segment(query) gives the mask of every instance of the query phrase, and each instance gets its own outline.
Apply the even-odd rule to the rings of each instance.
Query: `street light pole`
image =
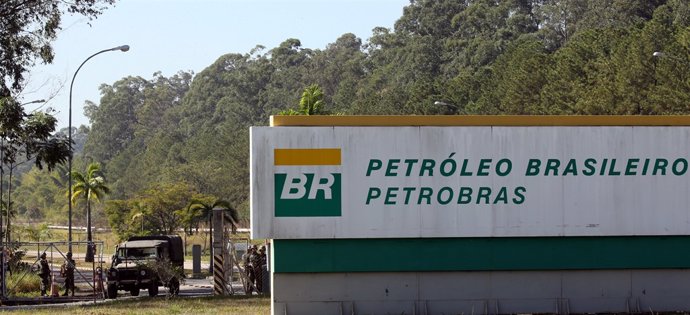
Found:
[[[85,63],[95,56],[106,52],[119,50],[126,53],[130,47],[127,45],[123,45],[107,49],[105,49],[93,54],[84,60],[74,73],[70,86],[69,99],[68,131],[68,139],[70,146],[70,153],[68,159],[68,167],[69,171],[68,176],[68,186],[69,184],[68,193],[68,251],[72,253],[72,197],[73,193],[72,184],[72,161],[73,157],[72,136],[72,94],[74,81],[79,71]],[[87,223],[88,235],[90,232],[90,213],[87,213]],[[91,245],[90,242],[87,246],[87,256],[88,258],[88,253],[91,249]],[[89,237],[88,242],[92,241]]]

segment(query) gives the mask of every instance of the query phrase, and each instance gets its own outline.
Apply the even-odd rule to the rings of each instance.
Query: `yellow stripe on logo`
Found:
[[[337,148],[330,148],[326,149],[274,149],[274,165],[278,166],[281,165],[293,166],[302,165],[341,165],[341,149]]]

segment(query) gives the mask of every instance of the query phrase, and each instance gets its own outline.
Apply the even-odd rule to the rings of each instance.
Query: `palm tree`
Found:
[[[207,221],[208,225],[209,241],[211,250],[210,265],[210,271],[213,272],[213,234],[211,221],[213,217],[213,211],[223,211],[223,216],[226,222],[231,224],[233,235],[236,231],[239,220],[239,214],[237,210],[232,207],[230,203],[224,200],[219,199],[212,204],[196,199],[191,201],[187,209],[187,214],[191,219],[189,223],[190,231],[192,225],[201,221]]]
[[[137,202],[132,205],[132,210],[131,223],[134,224],[137,219],[140,219],[140,223],[141,227],[139,234],[140,235],[145,235],[144,232],[144,221],[146,216],[149,215],[150,211],[149,210],[144,203],[140,202]],[[130,230],[134,231],[134,229]]]
[[[301,97],[299,106],[301,111],[303,115],[317,115],[322,113],[323,109],[324,101],[323,99],[324,97],[322,89],[317,84],[313,84],[304,89]]]
[[[324,110],[324,95],[322,90],[320,86],[316,84],[312,84],[304,89],[299,103],[299,109],[297,110],[292,109],[292,108],[281,111],[278,115],[320,115],[327,114],[327,111]]]
[[[49,228],[47,223],[43,223],[37,226],[26,226],[22,228],[24,233],[28,239],[32,241],[37,242],[37,256],[39,255],[41,247],[40,242],[43,238],[44,241],[52,237],[52,233]]]
[[[93,262],[94,256],[94,252],[92,247],[91,214],[91,200],[98,201],[106,194],[110,192],[109,187],[106,187],[105,180],[100,171],[100,163],[92,163],[89,164],[85,173],[83,174],[77,171],[73,171],[71,175],[74,181],[73,188],[73,193],[71,201],[74,205],[79,198],[83,198],[86,202],[87,218],[87,241],[88,243],[85,262]]]

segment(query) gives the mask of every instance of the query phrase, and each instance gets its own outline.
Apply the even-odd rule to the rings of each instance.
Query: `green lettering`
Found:
[[[688,163],[686,159],[682,158],[680,158],[675,160],[673,164],[672,169],[673,174],[679,176],[684,175],[687,171],[688,167]],[[682,168],[678,171],[677,166],[678,165],[681,164]]]
[[[538,159],[530,159],[526,170],[525,176],[535,176],[539,174],[540,172],[540,167],[541,161]]]
[[[437,195],[437,200],[439,204],[444,205],[445,205],[451,202],[453,198],[453,192],[452,188],[448,187],[444,187],[440,189]],[[442,194],[445,192],[449,193],[448,194],[448,198],[445,199],[445,201],[442,197]]]
[[[627,164],[625,170],[625,175],[627,176],[636,175],[636,170],[638,166],[639,160],[638,158],[630,158],[632,159],[628,159]]]
[[[582,174],[586,176],[591,176],[595,174],[596,170],[595,168],[596,164],[596,160],[592,158],[589,158],[584,161],[585,170],[582,171]]]
[[[504,158],[504,159],[499,160],[496,165],[496,172],[498,176],[502,176],[502,177],[507,175],[511,172],[512,168],[512,162],[508,159]],[[501,166],[505,164],[505,170],[501,170]]]
[[[615,159],[611,159],[611,164],[609,170],[609,176],[618,176],[622,173],[620,171],[616,171],[615,169],[616,163],[616,159],[614,158]]]
[[[428,187],[421,187],[420,190],[417,203],[418,205],[422,204],[422,200],[425,199],[426,199],[426,204],[431,204],[431,197],[433,193],[433,192],[432,188]]]
[[[382,161],[377,159],[371,159],[369,162],[368,168],[366,174],[366,176],[370,176],[373,170],[379,170],[382,166]]]
[[[424,171],[427,170],[428,172],[428,176],[433,176],[433,168],[435,165],[435,161],[431,159],[424,159],[421,166],[419,176],[424,176]]]
[[[461,187],[459,192],[457,204],[467,204],[471,202],[472,198],[472,193],[473,191],[471,187]]]
[[[398,187],[389,187],[387,190],[386,197],[384,203],[386,205],[395,205],[396,203],[395,201],[391,201],[392,198],[396,198],[397,197],[397,193],[399,189]]]
[[[397,172],[392,172],[398,169],[398,164],[400,163],[400,159],[391,159],[388,161],[387,168],[385,174],[385,176],[389,177],[393,176],[397,176]]]
[[[469,162],[468,163],[468,159],[464,159],[462,165],[461,169],[460,176],[471,176],[474,174],[470,171],[467,171],[466,169]]]
[[[518,204],[522,204],[525,200],[525,196],[522,194],[526,192],[526,188],[521,186],[515,188],[514,193],[516,197],[512,199],[513,203]]]
[[[405,199],[404,204],[407,205],[409,204],[410,197],[412,192],[416,190],[416,187],[405,187],[402,189],[405,193]]]
[[[608,159],[603,159],[603,161],[599,174],[600,176],[604,176],[605,175],[605,171],[608,163]]]
[[[477,200],[476,199],[476,204],[480,204],[481,200],[484,199],[484,204],[489,204],[490,202],[489,197],[490,199],[491,192],[491,188],[489,187],[480,187],[478,191]]]
[[[560,165],[560,161],[557,159],[548,159],[546,164],[544,176],[549,176],[549,172],[550,170],[553,171],[553,175],[556,176],[558,176],[558,168]]]
[[[503,204],[507,204],[508,200],[507,193],[507,189],[506,187],[502,187],[499,191],[498,195],[496,197],[493,202],[493,204],[497,204],[499,201],[503,203]]]
[[[660,158],[656,159],[652,175],[657,175],[657,171],[661,171],[661,175],[665,176],[666,174],[666,168],[668,165],[668,160]]]
[[[647,175],[647,173],[650,163],[650,159],[648,158],[646,158],[644,162],[643,168],[642,175]]]
[[[375,187],[370,187],[368,193],[366,203],[368,205],[372,199],[376,199],[380,197],[381,193],[381,191],[380,189]]]
[[[407,166],[405,176],[411,176],[411,173],[413,169],[413,165],[417,163],[418,161],[418,159],[405,159],[404,162]]]
[[[477,176],[488,176],[489,174],[487,171],[491,166],[492,159],[481,159],[480,162],[477,172]]]
[[[578,175],[577,171],[577,167],[576,160],[574,159],[570,159],[564,170],[562,175],[564,176],[570,174],[576,176]]]

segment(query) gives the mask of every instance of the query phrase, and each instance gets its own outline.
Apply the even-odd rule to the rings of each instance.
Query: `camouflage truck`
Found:
[[[107,297],[113,299],[117,297],[118,290],[128,291],[133,296],[138,296],[141,289],[147,289],[149,296],[156,296],[160,285],[168,288],[170,293],[176,295],[179,291],[180,281],[184,274],[184,249],[181,237],[176,235],[166,236],[140,236],[132,237],[117,246],[115,253],[112,257],[112,262],[107,274]]]

